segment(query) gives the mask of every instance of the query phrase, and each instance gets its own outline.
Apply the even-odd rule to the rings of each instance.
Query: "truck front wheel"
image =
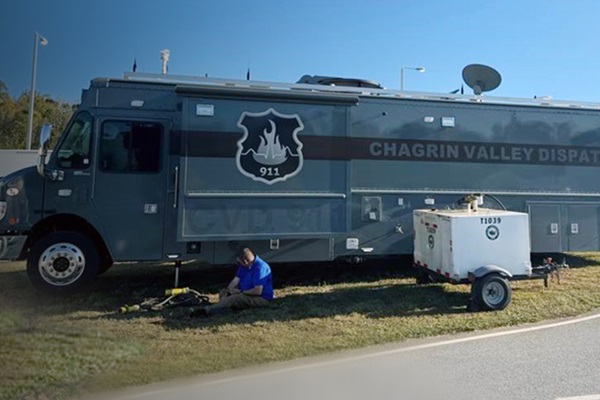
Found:
[[[92,241],[80,233],[65,231],[51,233],[35,243],[27,258],[27,271],[30,281],[38,290],[50,293],[69,293],[74,291],[93,280],[99,274],[100,260],[98,252]]]
[[[480,310],[487,311],[492,311],[501,310],[507,307],[511,300],[511,288],[507,280],[500,275],[495,273],[491,273],[476,280],[472,288],[472,292],[471,307],[474,311]]]

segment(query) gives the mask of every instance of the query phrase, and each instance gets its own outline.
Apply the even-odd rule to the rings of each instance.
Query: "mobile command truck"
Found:
[[[600,162],[600,112],[598,104],[503,98],[477,95],[428,94],[386,90],[368,81],[306,77],[296,84],[194,78],[137,73],[117,79],[94,79],[46,164],[43,148],[38,166],[11,173],[0,181],[0,259],[26,259],[28,275],[37,288],[56,292],[73,290],[120,261],[157,261],[199,259],[217,265],[232,262],[234,249],[245,243],[271,262],[316,261],[413,253],[413,210],[421,208],[449,208],[468,193],[489,193],[485,206],[529,213],[532,252],[599,250]]]

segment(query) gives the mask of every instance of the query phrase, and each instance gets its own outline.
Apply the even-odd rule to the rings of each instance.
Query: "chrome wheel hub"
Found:
[[[496,282],[489,282],[485,287],[483,292],[486,302],[491,305],[497,305],[502,302],[506,294],[504,287],[500,283]]]
[[[56,243],[46,249],[40,257],[38,264],[40,275],[45,281],[52,285],[59,286],[69,285],[80,278],[85,268],[85,257],[82,251],[75,245],[68,243]]]

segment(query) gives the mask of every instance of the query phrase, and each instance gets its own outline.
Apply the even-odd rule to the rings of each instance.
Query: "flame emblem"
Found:
[[[287,160],[286,149],[280,143],[276,131],[276,124],[271,120],[269,120],[271,131],[268,133],[266,128],[263,132],[264,138],[262,135],[260,138],[261,143],[253,157],[256,161],[264,165],[278,165],[283,163]]]
[[[298,133],[305,128],[299,115],[287,115],[278,112],[272,108],[267,109],[269,110],[259,113],[242,112],[237,125],[244,131],[244,136],[237,142],[238,150],[236,156],[236,163],[239,171],[244,175],[256,181],[262,182],[270,185],[285,180],[298,174],[302,168],[303,164],[302,144],[298,137]]]

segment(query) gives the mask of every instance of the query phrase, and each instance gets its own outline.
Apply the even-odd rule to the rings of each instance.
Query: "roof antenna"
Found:
[[[167,64],[169,59],[170,53],[171,52],[167,49],[164,49],[160,51],[161,63],[162,65],[161,72],[164,76],[168,70]]]

